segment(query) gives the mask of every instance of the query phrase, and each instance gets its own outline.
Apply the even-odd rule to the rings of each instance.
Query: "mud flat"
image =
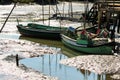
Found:
[[[111,78],[112,78],[120,80],[120,55],[115,56],[113,55],[86,55],[84,56],[79,56],[67,59],[61,60],[60,63],[66,65],[76,67],[77,69],[81,69],[88,70],[95,73],[100,74],[112,74]]]
[[[52,78],[54,77],[47,76],[41,73],[36,72],[31,70],[26,70],[28,71],[23,70],[19,67],[16,67],[15,63],[6,61],[5,60],[1,60],[4,58],[0,56],[0,72],[1,70],[0,74],[1,78],[0,76],[0,80],[57,80],[57,78]]]
[[[16,54],[20,55],[19,56],[19,58],[28,58],[38,56],[40,56],[44,54],[55,54],[59,53],[60,49],[58,48],[51,47],[44,45],[28,41],[22,40],[6,39],[0,39],[0,80],[57,80],[57,78],[55,77],[47,76],[42,73],[39,72],[28,68],[26,68],[22,65],[20,63],[18,68],[16,65]]]

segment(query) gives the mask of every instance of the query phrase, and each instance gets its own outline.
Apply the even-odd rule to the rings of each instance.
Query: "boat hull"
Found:
[[[77,44],[75,40],[73,40],[70,38],[62,34],[61,37],[62,35],[62,41],[64,45],[70,48],[83,53],[94,54],[112,54],[112,52],[113,46],[111,45],[115,44],[113,42],[102,45],[97,46],[93,46],[81,45]]]
[[[51,39],[57,40],[61,40],[61,36],[60,35],[61,31],[59,30],[44,30],[40,29],[28,28],[24,26],[20,25],[17,25],[18,30],[22,36],[33,37],[38,38]]]

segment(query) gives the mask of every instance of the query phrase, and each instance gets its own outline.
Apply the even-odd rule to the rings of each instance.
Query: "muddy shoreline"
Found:
[[[111,78],[119,80],[120,78],[120,55],[115,56],[117,55],[87,55],[83,56],[79,56],[63,60],[62,59],[60,63],[66,65],[74,67],[78,69],[82,69],[86,70],[99,74],[112,74]],[[118,76],[115,76],[116,75]]]
[[[59,51],[59,47],[58,49],[53,47],[51,47],[44,45],[32,42],[19,40],[16,40],[12,39],[14,40],[10,39],[12,40],[4,39],[0,39],[0,45],[1,43],[0,50],[1,48],[0,63],[0,69],[1,73],[0,74],[3,75],[4,75],[4,77],[0,77],[0,79],[11,80],[11,79],[14,80],[38,80],[36,79],[45,80],[57,80],[57,78],[44,75],[44,74],[34,70],[30,68],[26,68],[24,65],[20,64],[19,63],[19,67],[17,67],[16,62],[16,54],[20,55],[19,56],[19,59],[25,58],[29,58],[43,55],[44,54],[55,54],[59,53],[60,49]],[[38,53],[40,54],[35,54]],[[33,50],[30,50],[31,49]]]

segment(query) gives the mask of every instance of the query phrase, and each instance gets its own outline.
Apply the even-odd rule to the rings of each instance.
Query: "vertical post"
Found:
[[[116,54],[120,53],[120,45],[119,47],[120,44],[118,43],[117,42],[116,48],[116,52],[114,53],[118,53]]]
[[[115,29],[117,25],[117,20],[113,18],[113,28],[111,34],[111,38],[114,42],[114,53],[116,53],[116,45],[117,45],[115,41]],[[114,15],[114,14],[113,13],[113,15]]]
[[[102,27],[101,26],[101,18],[102,14],[101,16],[102,12],[100,9],[100,4],[98,4],[98,28]]]
[[[69,0],[68,7],[68,17],[70,17],[70,0]]]
[[[17,53],[16,56],[16,66],[19,66],[19,58]]]
[[[56,8],[56,14],[58,14],[57,9],[58,9],[57,4],[57,0],[55,0]],[[56,18],[57,20],[57,17]]]
[[[42,11],[43,23],[44,25],[44,0],[42,0]]]
[[[17,22],[19,26],[19,21],[17,17]]]
[[[50,4],[51,2],[49,0],[49,24],[48,24],[50,27],[50,13],[51,15],[50,8]]]
[[[117,27],[117,33],[120,33],[120,12],[118,15],[118,27],[117,25],[118,29]]]
[[[64,1],[63,3],[63,17],[65,17],[64,11],[65,5]]]

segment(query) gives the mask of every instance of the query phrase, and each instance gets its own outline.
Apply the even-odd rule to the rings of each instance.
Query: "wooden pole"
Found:
[[[44,1],[42,0],[42,11],[43,23],[44,25]]]
[[[102,12],[100,9],[100,7],[101,9],[100,4],[98,4],[98,28],[102,27],[101,26],[101,17],[102,15],[101,16]]]
[[[71,16],[73,19],[73,11],[72,0],[71,3]]]
[[[19,21],[17,17],[17,22],[19,26]]]
[[[51,2],[49,0],[49,24],[48,24],[50,27],[50,13],[51,15],[50,8],[51,8],[50,5]]]
[[[58,14],[57,10],[58,10],[57,4],[57,0],[55,0],[56,6],[56,14]],[[56,18],[57,20],[57,17]]]
[[[59,13],[61,18],[61,14],[57,4],[58,0],[54,0],[56,4],[56,18],[57,20],[57,16]]]
[[[120,12],[118,15],[118,24],[117,33],[120,33]]]
[[[72,2],[73,1],[69,0],[69,10],[68,11],[69,17],[73,18],[73,13]]]
[[[69,0],[68,7],[68,17],[70,17],[70,0]]]
[[[64,11],[65,7],[65,3],[63,1],[63,17],[65,17]]]
[[[0,28],[0,33],[1,33],[4,27],[10,16],[12,12],[16,6],[17,3],[14,3],[14,5],[8,16],[5,21],[1,29]]]
[[[84,21],[84,30],[86,27],[86,19],[87,15],[86,17],[88,6],[88,1],[85,1],[84,6],[84,14],[85,12]]]
[[[19,66],[19,58],[17,53],[16,56],[16,66]]]

